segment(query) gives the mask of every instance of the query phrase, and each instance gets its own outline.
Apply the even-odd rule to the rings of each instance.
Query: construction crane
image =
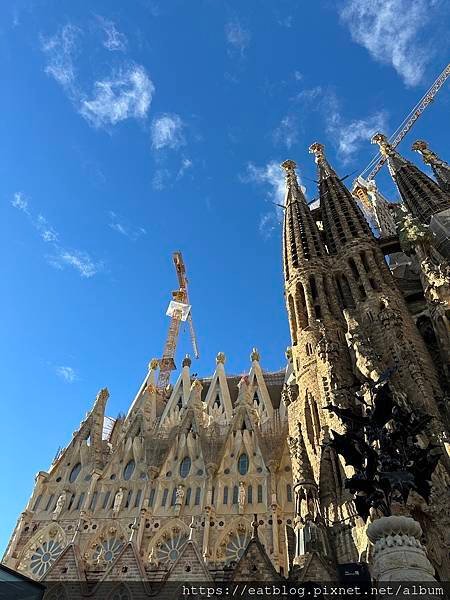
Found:
[[[157,384],[157,390],[163,394],[169,384],[171,372],[175,369],[175,364],[174,360],[179,334],[181,323],[187,321],[189,328],[191,340],[193,348],[194,357],[198,359],[199,355],[197,341],[193,324],[188,289],[188,280],[186,276],[186,269],[181,252],[174,252],[173,259],[178,279],[179,289],[172,292],[172,298],[166,313],[171,319],[162,357],[159,362],[159,372]]]
[[[414,107],[389,139],[390,144],[395,148],[410,130],[414,124],[434,98],[447,79],[450,75],[450,64],[448,64],[425,94]],[[373,207],[366,190],[365,190],[356,182],[363,180],[369,181],[373,180],[384,164],[387,158],[378,153],[370,162],[355,181],[353,192],[361,202],[365,210],[371,215],[373,215]],[[366,172],[368,174],[365,178]]]

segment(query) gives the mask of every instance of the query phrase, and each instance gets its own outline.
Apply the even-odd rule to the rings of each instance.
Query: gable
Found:
[[[272,581],[281,579],[281,576],[277,573],[264,548],[264,547],[258,539],[252,538],[249,542],[243,555],[237,564],[232,576],[232,579],[236,581]]]
[[[184,546],[179,556],[173,565],[166,578],[165,581],[174,581],[178,582],[183,581],[212,581],[212,578],[204,562],[196,545],[192,540],[188,540]]]

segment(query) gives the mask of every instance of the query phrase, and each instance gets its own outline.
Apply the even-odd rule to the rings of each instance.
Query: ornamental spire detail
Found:
[[[430,166],[439,185],[444,191],[450,192],[450,165],[439,157],[438,155],[429,148],[427,142],[420,140],[416,140],[413,144],[411,149],[421,154],[424,163]]]
[[[386,157],[391,175],[397,186],[405,206],[412,216],[418,218],[422,224],[429,224],[432,216],[450,207],[450,194],[443,189],[433,180],[412,163],[401,156],[398,152],[389,142],[386,136],[381,133],[376,133],[371,140],[373,144],[378,144],[382,155]]]

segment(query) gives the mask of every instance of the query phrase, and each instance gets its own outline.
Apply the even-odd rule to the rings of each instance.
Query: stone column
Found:
[[[420,541],[422,530],[420,524],[412,518],[403,516],[391,516],[378,518],[367,526],[367,535],[373,546],[372,560],[370,566],[372,575],[378,583],[392,581],[435,582],[434,570],[427,557],[426,552]]]

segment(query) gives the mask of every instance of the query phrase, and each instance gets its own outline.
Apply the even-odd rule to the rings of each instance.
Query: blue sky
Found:
[[[125,411],[145,374],[148,360],[161,353],[168,325],[165,310],[176,281],[170,253],[181,249],[186,262],[201,357],[192,368],[201,375],[211,374],[218,350],[227,353],[227,372],[240,373],[248,369],[251,346],[259,347],[264,369],[282,368],[289,337],[283,301],[279,215],[272,201],[279,201],[283,182],[278,166],[286,157],[295,159],[309,198],[315,198],[315,165],[306,148],[315,140],[325,143],[329,159],[342,175],[363,170],[375,151],[367,139],[377,129],[391,134],[448,61],[449,6],[444,0],[238,1],[200,0],[188,2],[164,0],[100,1],[88,3],[9,0],[0,5],[0,57],[2,80],[0,107],[1,314],[2,318],[1,380],[3,412],[0,455],[2,479],[8,484],[0,496],[0,545],[3,549],[32,489],[34,473],[48,468],[58,447],[66,444],[103,385],[110,388],[108,415]],[[408,148],[415,139],[426,138],[433,149],[448,159],[450,90],[447,84],[399,149],[417,161]],[[384,170],[378,177],[379,188],[391,199],[397,195]],[[189,349],[188,336],[183,333],[178,358]]]

